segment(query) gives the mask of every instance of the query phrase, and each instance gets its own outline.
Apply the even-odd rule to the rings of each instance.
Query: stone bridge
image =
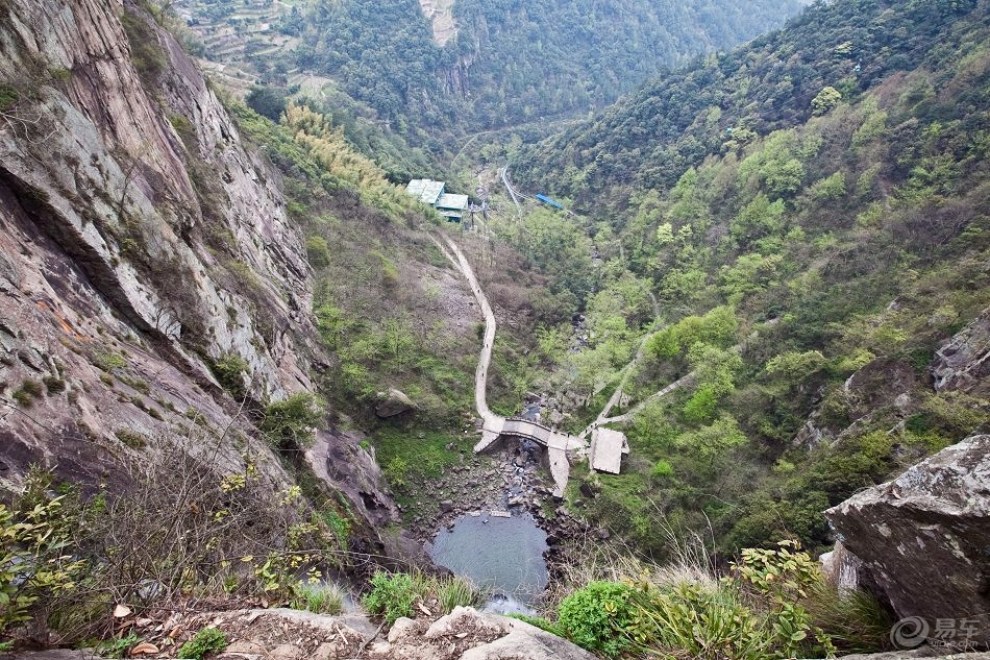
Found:
[[[550,469],[555,485],[553,492],[555,497],[563,497],[568,480],[570,463],[567,457],[567,451],[583,452],[586,448],[585,440],[557,432],[536,422],[517,417],[505,418],[492,415],[485,418],[481,441],[474,448],[475,454],[484,451],[492,446],[500,437],[507,436],[527,439],[535,442],[547,448]]]

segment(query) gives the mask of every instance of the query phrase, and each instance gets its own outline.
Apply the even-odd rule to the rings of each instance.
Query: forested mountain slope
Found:
[[[297,64],[326,73],[338,79],[349,94],[372,105],[384,118],[408,121],[420,128],[443,128],[451,125],[484,128],[508,125],[601,107],[663,68],[677,64],[697,54],[735,45],[779,24],[800,8],[794,0],[737,0],[729,3],[656,1],[648,3],[625,0],[611,3],[497,0],[458,0],[452,7],[458,35],[439,47],[417,0],[390,0],[375,2],[319,0],[310,11],[287,22],[286,29],[303,37]]]
[[[608,191],[610,200],[644,188],[670,187],[688,167],[697,165],[708,155],[745,145],[753,136],[806,121],[824,106],[812,102],[828,86],[847,99],[855,98],[895,73],[913,70],[934,50],[948,52],[960,39],[955,23],[965,29],[970,23],[985,20],[983,4],[973,0],[900,3],[883,0],[850,0],[831,3],[817,2],[788,24],[787,29],[762,37],[736,51],[700,60],[693,66],[666,73],[584,125],[573,128],[531,149],[517,164],[516,173],[520,179],[531,173],[536,184],[583,202]]]
[[[592,514],[635,540],[642,550],[661,554],[672,549],[656,528],[711,529],[724,552],[789,536],[821,548],[830,541],[822,510],[912,464],[919,457],[987,428],[986,311],[990,302],[990,223],[989,219],[990,31],[987,2],[893,2],[848,0],[815,7],[788,29],[726,56],[711,59],[657,81],[596,119],[525,153],[518,171],[529,179],[528,189],[572,194],[589,219],[537,213],[503,234],[523,247],[546,226],[560,227],[604,261],[595,281],[574,282],[553,254],[528,253],[559,287],[585,294],[591,348],[575,356],[562,351],[553,327],[541,336],[546,356],[561,365],[560,378],[579,397],[591,397],[582,422],[589,421],[621,381],[621,369],[645,346],[623,386],[620,413],[689,373],[681,388],[646,405],[625,424],[633,453],[621,478],[589,478],[596,497],[582,498]]]

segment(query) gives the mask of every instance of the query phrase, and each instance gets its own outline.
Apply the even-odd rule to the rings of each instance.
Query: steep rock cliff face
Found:
[[[309,369],[323,362],[310,318],[312,288],[301,240],[287,218],[279,177],[262,153],[244,145],[230,116],[180,46],[137,3],[119,0],[5,0],[0,6],[0,479],[14,483],[35,463],[90,483],[107,477],[129,459],[152,460],[156,451],[182,438],[193,452],[208,452],[221,470],[236,470],[250,453],[276,483],[288,478],[234,400],[224,394],[209,365],[232,354],[246,362],[248,398],[259,403],[311,388]],[[366,501],[376,502],[375,522],[394,520],[396,513],[372,460],[362,461],[352,493],[356,512],[367,513]],[[333,436],[328,440],[358,451],[355,439]],[[326,454],[310,458],[318,466]]]
[[[874,591],[888,601],[900,618],[921,617],[934,638],[937,631],[936,621],[946,619],[968,619],[975,623],[973,643],[986,643],[990,602],[987,593],[990,564],[987,553],[990,541],[990,436],[976,435],[933,456],[909,469],[893,481],[865,490],[826,512],[843,545],[863,563]]]
[[[92,282],[140,332],[214,355],[233,350],[251,363],[255,391],[279,394],[310,385],[304,372],[289,360],[295,347],[285,329],[293,322],[296,337],[305,335],[310,292],[298,237],[288,225],[275,175],[241,145],[237,132],[219,102],[172,39],[149,24],[139,8],[125,15],[133,39],[158,40],[140,45],[145,65],[144,77],[133,67],[128,37],[117,15],[125,11],[120,3],[91,2],[67,3],[55,1],[14,3],[4,38],[3,69],[21,99],[9,113],[17,117],[2,137],[3,178],[18,194],[43,198],[26,208],[46,234],[68,253],[87,257],[81,262]],[[263,302],[271,316],[270,327],[262,327],[251,311]],[[32,73],[18,81],[18,71]],[[27,124],[38,116],[38,126]]]

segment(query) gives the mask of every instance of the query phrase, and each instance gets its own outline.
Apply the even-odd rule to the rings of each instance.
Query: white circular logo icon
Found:
[[[927,640],[930,631],[930,627],[927,621],[920,617],[915,616],[905,618],[898,621],[892,628],[890,634],[890,639],[896,648],[901,649],[914,649],[919,647]]]

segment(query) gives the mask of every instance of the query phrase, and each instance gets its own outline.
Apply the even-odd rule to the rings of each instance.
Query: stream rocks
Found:
[[[508,509],[514,515],[531,514],[549,534],[562,538],[585,531],[584,527],[568,514],[554,501],[549,484],[550,473],[540,464],[542,449],[535,450],[511,439],[496,453],[484,456],[464,457],[462,463],[451,468],[435,482],[428,485],[432,496],[420,495],[414,503],[416,514],[410,522],[411,531],[426,541],[431,540],[439,530],[449,527],[456,520],[466,515],[481,515]]]
[[[861,561],[876,593],[888,602],[900,618],[920,617],[934,636],[938,620],[967,621],[973,635],[967,640],[978,644],[990,642],[990,594],[987,589],[990,579],[990,435],[977,435],[944,450],[909,469],[895,480],[863,491],[825,513],[844,546]]]
[[[512,516],[531,515],[547,536],[547,549],[544,554],[551,583],[560,579],[569,561],[567,540],[586,536],[589,531],[586,524],[570,514],[562,505],[554,500],[549,484],[550,474],[541,464],[543,449],[522,446],[518,440],[506,440],[495,453],[477,456],[462,455],[462,462],[449,468],[437,481],[428,484],[428,492],[421,487],[407,511],[407,527],[428,546],[441,530],[450,528],[462,517],[488,518],[492,511],[508,511]]]

